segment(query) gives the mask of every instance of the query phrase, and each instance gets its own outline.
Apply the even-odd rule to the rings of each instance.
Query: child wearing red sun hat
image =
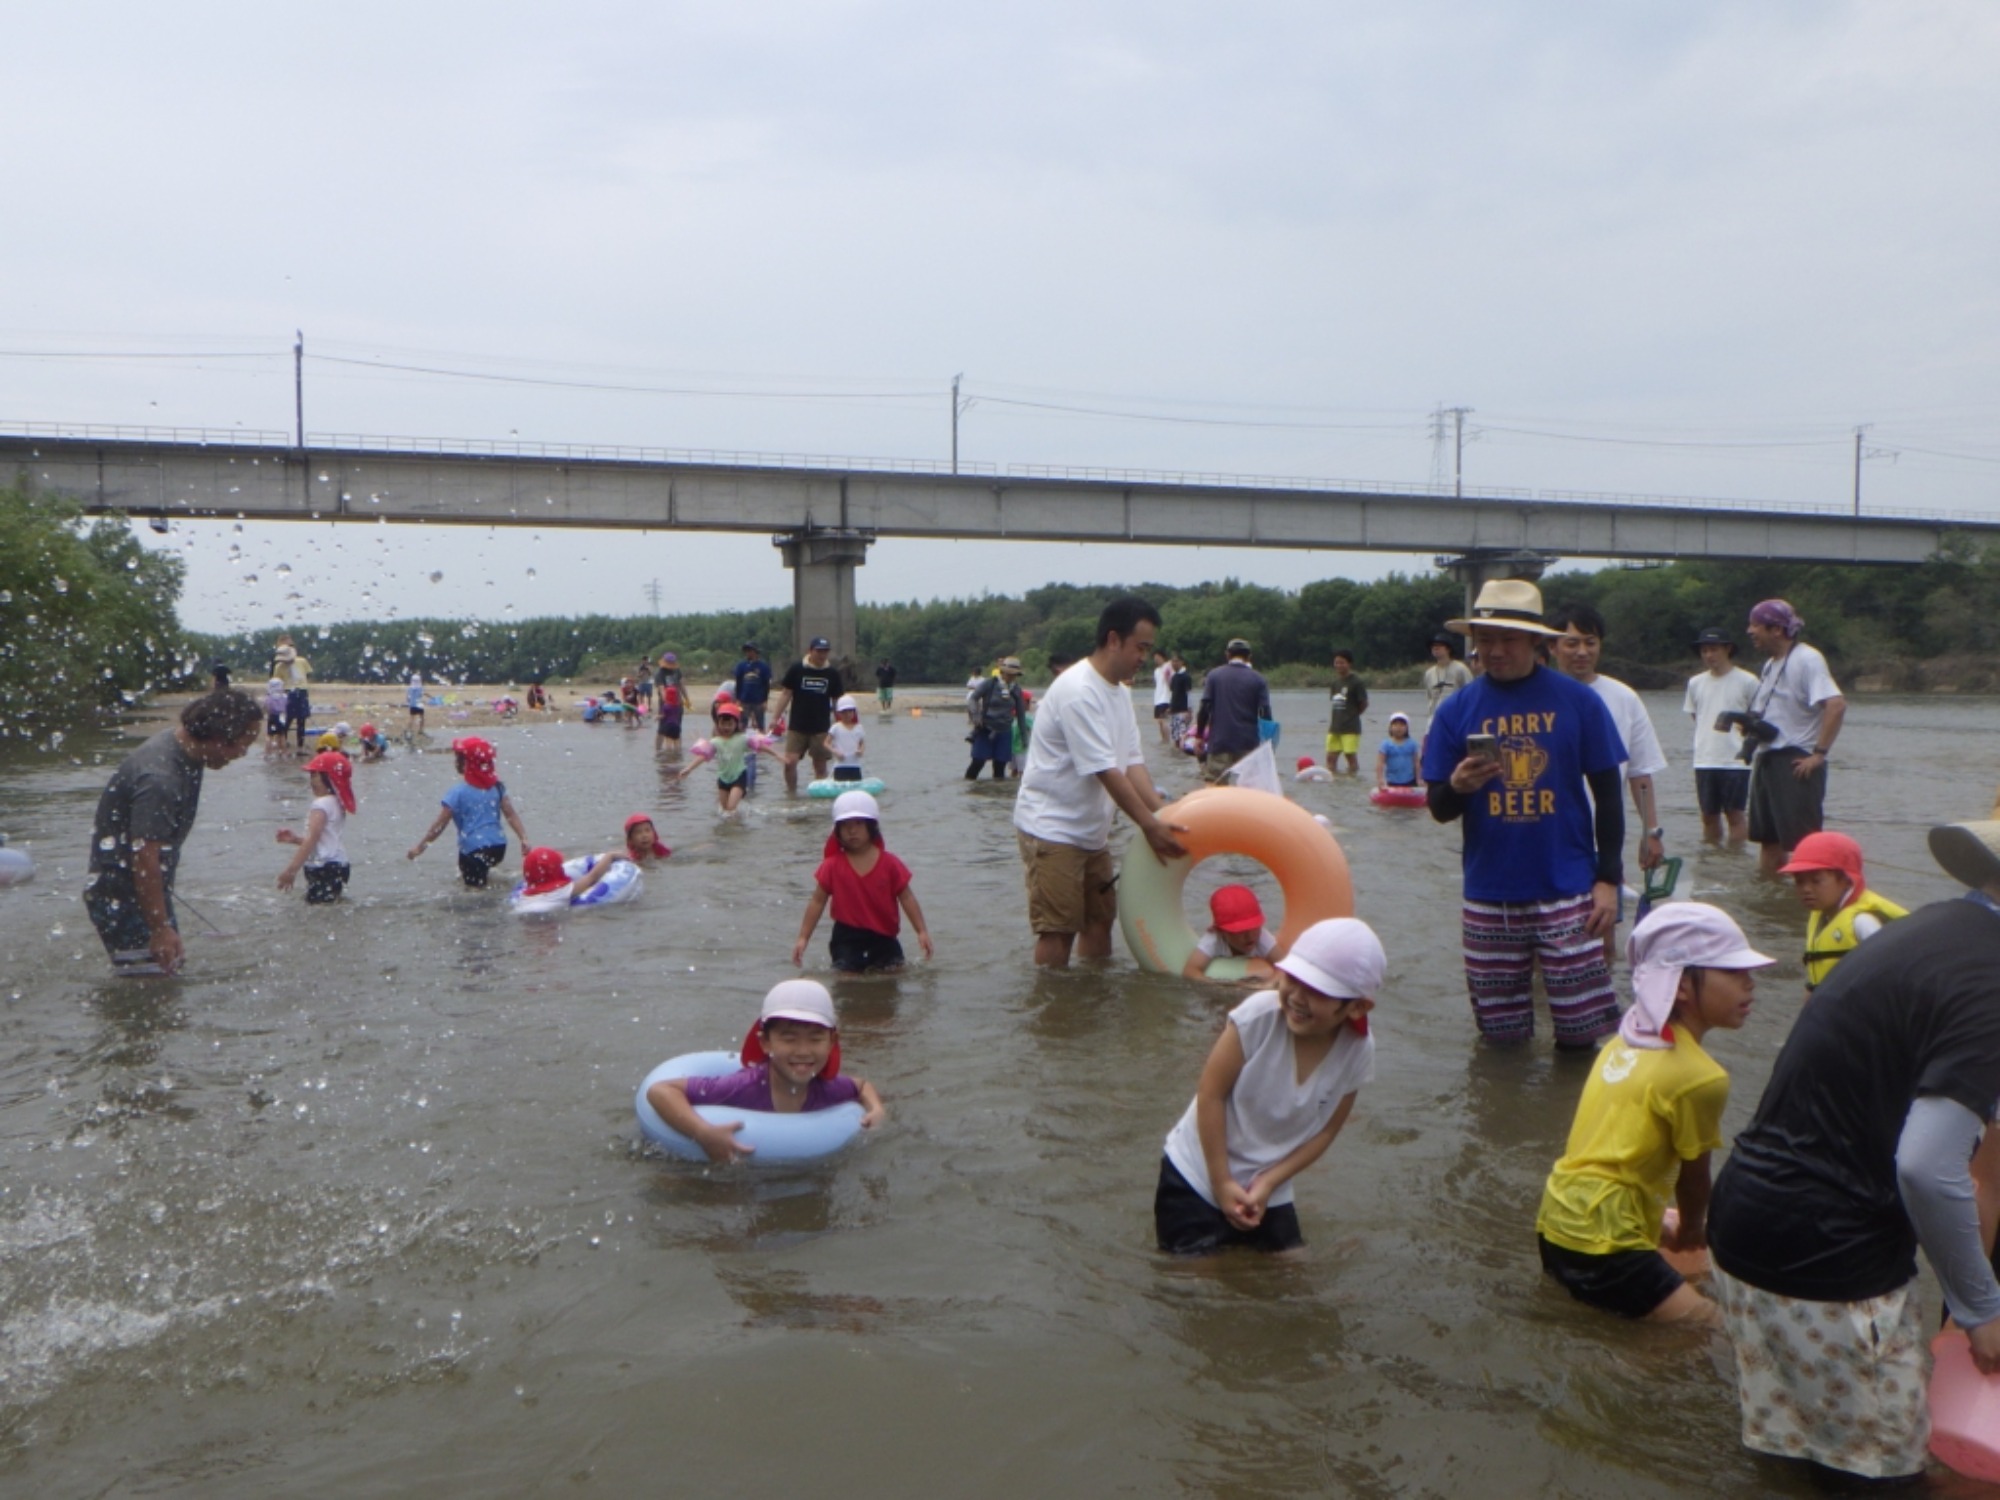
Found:
[[[1185,978],[1204,978],[1212,961],[1228,957],[1244,959],[1246,970],[1244,982],[1265,985],[1277,974],[1273,964],[1284,953],[1268,928],[1256,894],[1241,884],[1220,886],[1210,898],[1211,925],[1198,941],[1183,968]]]

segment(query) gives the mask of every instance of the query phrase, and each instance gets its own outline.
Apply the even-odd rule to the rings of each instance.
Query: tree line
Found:
[[[1460,586],[1444,576],[1395,574],[1370,584],[1332,577],[1292,592],[1234,578],[1184,588],[1144,582],[1045,586],[1012,596],[864,605],[857,611],[858,661],[863,682],[876,659],[893,660],[904,682],[956,682],[999,655],[1017,655],[1037,681],[1053,659],[1087,655],[1100,608],[1119,593],[1140,593],[1162,611],[1161,641],[1200,669],[1219,662],[1232,636],[1252,641],[1260,667],[1300,673],[1324,671],[1334,649],[1351,650],[1364,674],[1398,671],[1426,661],[1431,636],[1464,605]],[[86,519],[73,504],[14,485],[0,496],[0,735],[39,739],[98,710],[131,704],[153,690],[199,687],[217,660],[248,684],[263,678],[280,627],[217,635],[182,631],[176,613],[185,570],[179,559],[140,547],[122,518]],[[1606,663],[1644,687],[1685,676],[1695,635],[1713,625],[1740,633],[1751,604],[1769,596],[1789,599],[1807,620],[1807,635],[1843,674],[1883,670],[1935,658],[1999,661],[2000,547],[1981,548],[1960,535],[1923,565],[1895,568],[1689,562],[1556,573],[1541,580],[1547,603],[1591,603],[1607,618]],[[431,680],[524,683],[540,678],[614,679],[668,649],[698,678],[726,672],[745,640],[757,640],[781,667],[791,654],[792,610],[780,608],[653,617],[590,616],[498,622],[451,619],[374,620],[288,627],[322,679],[388,682],[418,670]]]

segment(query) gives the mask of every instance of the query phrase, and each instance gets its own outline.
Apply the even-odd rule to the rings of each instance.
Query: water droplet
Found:
[[[13,596],[10,590],[0,589],[0,605],[9,604],[13,601]]]
[[[443,575],[441,570],[434,570],[429,575],[429,579],[433,584],[441,582]]]
[[[59,576],[54,576],[51,581],[55,591],[59,594],[66,594],[68,589],[68,584],[66,580]]]
[[[275,570],[278,577],[283,578],[289,577],[293,571],[291,565],[281,563]]]
[[[536,568],[531,567],[526,570],[526,576],[528,580],[533,581],[537,579],[538,575]]]

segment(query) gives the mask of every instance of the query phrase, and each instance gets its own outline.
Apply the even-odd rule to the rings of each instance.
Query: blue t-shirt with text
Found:
[[[1469,734],[1495,735],[1504,773],[1468,797],[1462,820],[1464,895],[1469,900],[1498,903],[1557,900],[1588,893],[1596,876],[1595,830],[1584,777],[1593,772],[1616,769],[1628,755],[1609,713],[1593,689],[1549,668],[1538,666],[1525,680],[1502,684],[1482,675],[1443,701],[1433,722],[1423,753],[1423,777],[1426,782],[1446,782],[1466,753]]]

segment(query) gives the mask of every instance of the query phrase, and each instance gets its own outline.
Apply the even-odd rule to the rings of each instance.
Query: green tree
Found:
[[[75,505],[16,486],[0,491],[0,630],[0,735],[39,738],[106,706],[132,702],[151,689],[206,674],[206,663],[188,657],[175,611],[184,570],[181,560],[141,548],[122,517],[86,521]]]

